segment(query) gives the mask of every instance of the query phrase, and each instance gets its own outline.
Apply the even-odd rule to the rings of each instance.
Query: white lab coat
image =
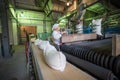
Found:
[[[60,32],[61,31],[53,31],[52,35],[53,37],[53,42],[58,45],[60,45],[60,39],[62,36]]]

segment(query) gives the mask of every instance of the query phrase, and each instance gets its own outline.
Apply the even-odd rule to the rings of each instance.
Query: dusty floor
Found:
[[[26,64],[25,49],[23,45],[18,45],[20,46],[15,46],[12,48],[16,51],[14,52],[12,57],[7,59],[0,58],[0,80],[28,80],[28,76]]]

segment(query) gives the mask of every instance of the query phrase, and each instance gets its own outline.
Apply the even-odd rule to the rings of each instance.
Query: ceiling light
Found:
[[[22,17],[24,17],[24,13],[22,11],[20,15]]]
[[[71,5],[69,4],[71,3],[67,2],[67,6]]]

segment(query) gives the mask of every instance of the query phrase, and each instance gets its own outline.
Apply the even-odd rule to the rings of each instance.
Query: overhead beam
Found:
[[[44,3],[43,9],[45,9],[46,5],[47,5],[49,0],[46,0],[45,5]]]
[[[47,15],[48,16],[50,16],[52,12],[51,10]]]
[[[16,9],[21,9],[33,11],[40,12],[44,12],[44,10],[35,9],[24,7],[19,6],[15,6]]]
[[[15,1],[15,8],[18,9],[22,9],[27,10],[40,12],[44,12],[44,10],[39,8],[40,7],[37,7],[34,5],[24,3],[18,2]]]
[[[54,10],[52,10],[52,12],[59,13],[63,14],[65,12]]]
[[[99,0],[95,2],[83,8],[85,9],[101,1]]]

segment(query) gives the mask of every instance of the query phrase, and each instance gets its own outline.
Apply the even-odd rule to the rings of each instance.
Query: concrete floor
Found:
[[[12,57],[8,59],[4,59],[0,58],[0,80],[28,80],[28,75],[26,65],[26,64],[25,49],[23,45],[18,45],[20,46],[14,46],[15,54],[14,52]]]

